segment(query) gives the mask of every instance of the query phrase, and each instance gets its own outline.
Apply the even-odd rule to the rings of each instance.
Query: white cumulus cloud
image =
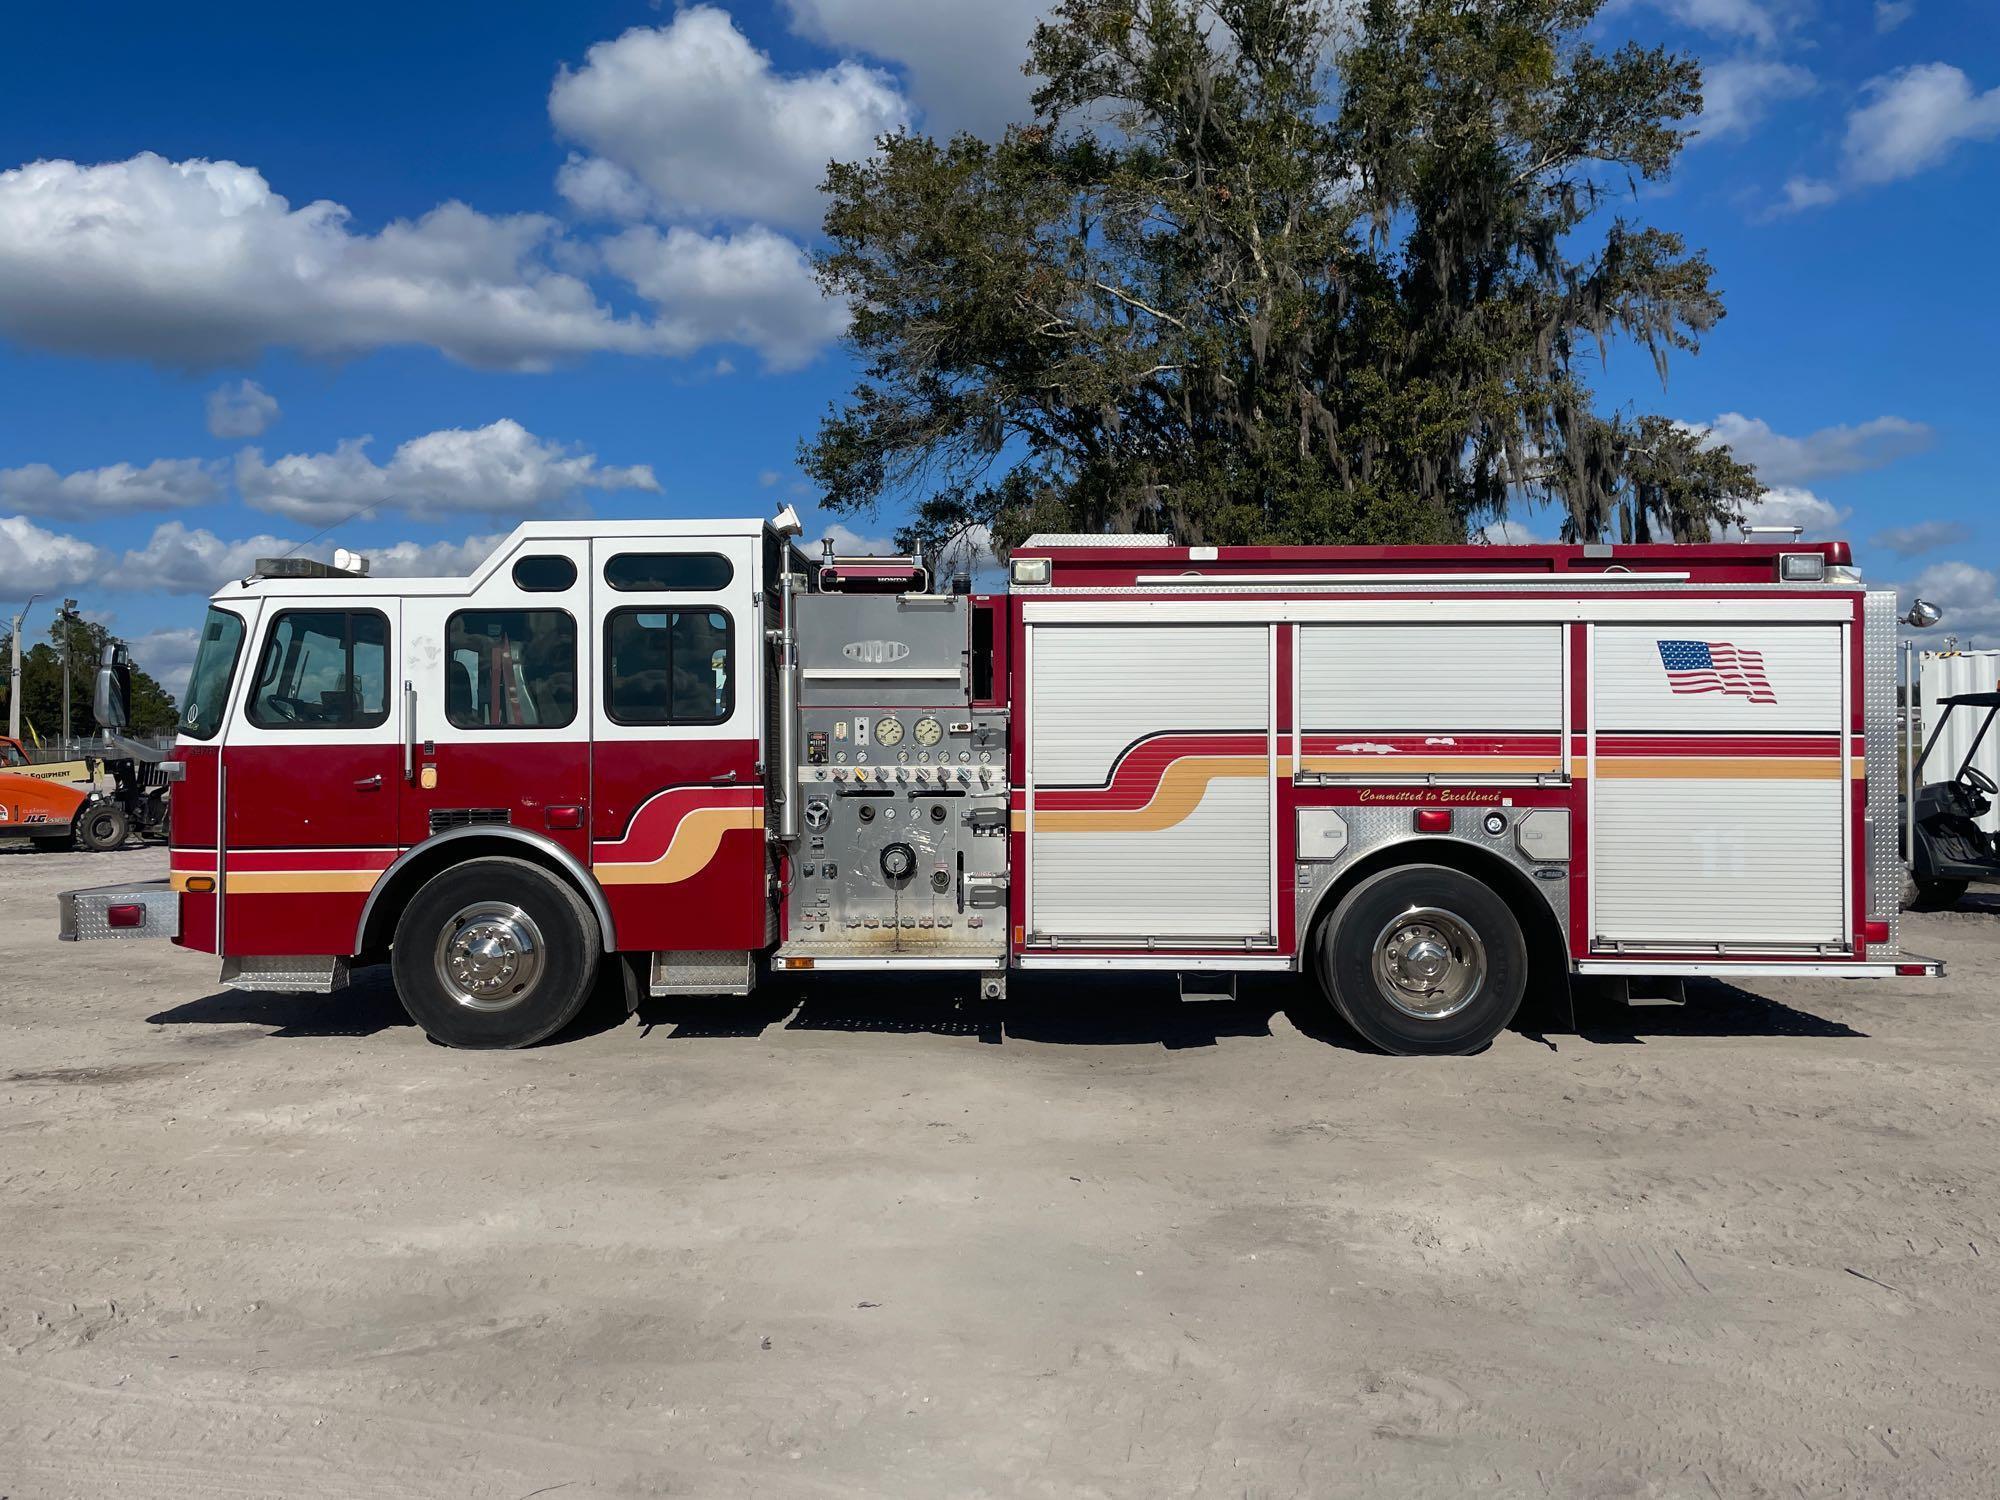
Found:
[[[402,443],[386,463],[377,465],[366,453],[370,438],[347,439],[330,452],[285,455],[267,462],[258,448],[245,449],[236,460],[236,484],[245,501],[256,508],[317,525],[337,523],[365,509],[389,506],[418,517],[457,512],[511,516],[549,509],[585,490],[640,490],[658,493],[660,486],[650,466],[602,466],[594,454],[571,451],[543,441],[509,418],[479,428],[437,431]]]
[[[1947,561],[1931,565],[1906,582],[1896,585],[1900,602],[1906,609],[1913,598],[1920,597],[1940,605],[1944,615],[1940,625],[1914,634],[1930,649],[1942,648],[1944,635],[1955,636],[1963,646],[2000,644],[2000,582],[1993,571],[1961,561]]]
[[[557,185],[581,210],[623,218],[649,212],[669,218],[747,220],[814,228],[822,214],[818,187],[830,159],[858,159],[871,154],[877,137],[907,124],[909,109],[889,75],[849,59],[822,71],[786,76],[738,30],[727,12],[704,4],[682,10],[667,26],[634,29],[590,49],[581,68],[561,71],[550,92],[549,113],[559,132],[591,153],[571,159]]]
[[[1884,530],[1873,538],[1873,544],[1900,557],[1912,557],[1947,547],[1961,545],[1972,540],[1973,530],[1961,521],[1929,520]]]
[[[1808,490],[1782,486],[1768,489],[1746,507],[1740,524],[1743,528],[1766,526],[1795,526],[1800,528],[1802,541],[1838,539],[1849,513]],[[1730,540],[1736,528],[1717,528],[1717,540]]]
[[[1772,44],[1791,19],[1792,6],[1784,0],[1614,0],[1606,12],[1630,10],[1643,3],[1690,28],[1714,35],[1741,39],[1764,45]]]
[[[796,32],[840,50],[852,50],[902,65],[908,76],[910,91],[931,132],[948,134],[962,129],[994,138],[1006,124],[1026,121],[1033,82],[1022,70],[1034,24],[1052,8],[1049,0],[981,0],[975,4],[944,4],[937,0],[785,0]]]
[[[166,691],[178,698],[183,694],[200,638],[199,626],[158,629],[128,642],[132,663],[155,678]]]
[[[239,439],[259,436],[275,423],[280,414],[279,402],[252,380],[245,379],[232,385],[226,384],[210,392],[206,399],[207,427],[212,436],[225,439]]]
[[[322,354],[344,354],[397,345],[427,346],[474,367],[530,370],[596,351],[661,352],[658,336],[645,322],[610,313],[584,281],[557,266],[567,251],[557,222],[542,215],[488,216],[455,201],[369,234],[354,231],[346,208],[324,199],[295,209],[253,168],[226,161],[173,161],[147,152],[124,161],[92,166],[48,159],[0,173],[0,336],[65,354],[137,357],[171,365],[206,366],[250,359],[267,346],[284,345]]]
[[[21,516],[0,517],[0,594],[19,598],[33,592],[47,592],[91,581],[101,573],[107,559],[98,547],[74,537],[50,531]]]
[[[286,555],[298,548],[296,540],[265,534],[226,541],[205,528],[190,528],[175,520],[158,525],[143,545],[126,550],[101,581],[103,586],[123,591],[207,595],[227,581],[251,576],[259,559]]]
[[[770,367],[781,370],[799,368],[845,331],[850,315],[845,303],[823,296],[801,247],[783,235],[757,224],[728,235],[710,235],[680,225],[661,231],[649,225],[627,229],[603,243],[604,262],[653,304],[662,339],[678,351],[715,343],[737,343],[756,349]]]
[[[78,520],[143,511],[188,508],[217,498],[222,487],[211,465],[196,459],[157,459],[142,467],[123,462],[99,468],[61,473],[43,462],[0,470],[0,507],[24,514]]]
[[[1755,466],[1761,481],[1778,486],[1806,484],[1818,479],[1878,468],[1929,448],[1934,434],[1927,425],[1889,414],[1857,424],[1830,426],[1799,437],[1778,433],[1765,421],[1729,411],[1693,429],[1729,446],[1738,458]]]
[[[1703,82],[1704,109],[1697,123],[1696,142],[1709,142],[1747,135],[1767,116],[1776,104],[1811,93],[1817,85],[1813,73],[1803,67],[1767,59],[1737,57],[1705,68]]]
[[[1854,190],[1909,178],[1940,165],[1962,145],[2000,139],[2000,87],[1980,92],[1962,70],[1948,63],[1935,62],[1908,67],[1872,79],[1862,88],[1867,102],[1848,116],[1838,173],[1825,177],[1797,176],[1786,183],[1782,209],[1796,210],[1820,206]]]
[[[455,577],[470,575],[505,538],[506,533],[496,533],[469,536],[460,542],[447,541],[427,543],[404,541],[380,548],[358,548],[370,561],[371,576],[396,577]]]

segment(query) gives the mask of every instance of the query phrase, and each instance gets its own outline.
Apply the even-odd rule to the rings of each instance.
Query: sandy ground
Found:
[[[56,943],[56,890],[164,872],[158,851],[94,857],[0,853],[0,1496],[473,1496],[1106,1496],[1991,1494],[2000,1468],[1999,907],[1911,919],[1907,942],[1956,965],[1944,984],[1773,983],[1697,991],[1687,1006],[1588,1010],[1583,1034],[1509,1035],[1479,1058],[1402,1062],[1355,1051],[1279,984],[1230,1006],[1178,1007],[1153,988],[1044,983],[999,1011],[958,1010],[933,987],[818,989],[803,1006],[646,1012],[522,1054],[447,1052],[407,1025],[380,975],[338,998],[249,997],[219,990],[212,960],[155,945]]]

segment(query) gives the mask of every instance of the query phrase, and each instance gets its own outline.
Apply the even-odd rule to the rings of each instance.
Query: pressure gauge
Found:
[[[921,746],[930,747],[939,743],[943,733],[942,727],[934,717],[925,716],[916,722],[913,732],[916,743]]]
[[[900,720],[892,716],[885,716],[876,723],[874,731],[877,743],[884,747],[891,747],[901,742],[904,734],[904,728]]]

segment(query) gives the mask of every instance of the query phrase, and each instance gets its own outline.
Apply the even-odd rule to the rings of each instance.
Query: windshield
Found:
[[[203,740],[213,738],[220,726],[244,634],[243,621],[236,615],[213,607],[207,613],[183,703],[179,729],[182,735]]]
[[[0,744],[0,767],[8,768],[25,767],[29,762],[24,752],[16,745],[10,743]]]

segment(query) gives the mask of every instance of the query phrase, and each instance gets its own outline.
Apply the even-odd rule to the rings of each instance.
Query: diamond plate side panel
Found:
[[[1321,897],[1357,860],[1395,843],[1445,840],[1475,846],[1499,857],[1528,877],[1556,919],[1568,951],[1570,866],[1539,864],[1524,857],[1515,843],[1514,824],[1527,809],[1496,804],[1453,807],[1453,832],[1444,835],[1415,833],[1410,807],[1376,809],[1343,807],[1337,811],[1350,830],[1346,852],[1340,860],[1301,862],[1296,873],[1297,952],[1301,966],[1307,961],[1305,949],[1312,922],[1319,913]],[[1509,826],[1499,834],[1487,834],[1482,821],[1490,811],[1507,816]],[[1558,868],[1563,872],[1561,880],[1536,878],[1536,870]]]
[[[306,955],[302,956],[283,956],[227,957],[222,960],[220,978],[222,983],[234,989],[253,992],[318,994],[333,992],[347,986],[350,969],[345,959],[326,956]]]
[[[725,950],[703,951],[654,952],[650,972],[649,993],[654,997],[674,995],[745,995],[750,993],[753,978],[751,954],[743,951]]]
[[[1864,597],[1862,662],[1866,784],[1866,914],[1869,920],[1886,922],[1890,931],[1887,946],[1871,945],[1870,957],[1900,952],[1900,915],[1905,870],[1899,847],[1900,818],[1896,683],[1897,597],[1893,591],[1871,591]]]

